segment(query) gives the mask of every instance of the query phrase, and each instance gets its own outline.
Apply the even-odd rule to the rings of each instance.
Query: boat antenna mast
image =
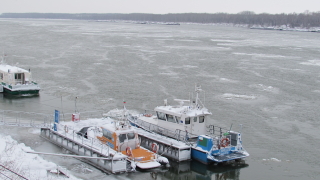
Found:
[[[125,121],[123,122],[124,124],[128,121],[125,120],[126,114],[127,111],[125,106],[126,102],[127,101],[123,100],[123,110],[122,114],[121,121]]]
[[[5,58],[7,55],[3,52],[1,63],[1,64],[5,64]]]
[[[201,85],[195,85],[196,99],[195,97],[196,101],[195,103],[196,107],[200,108],[200,104],[199,104],[200,102],[203,108],[204,106],[200,99],[199,98],[199,93],[204,90],[201,89]]]

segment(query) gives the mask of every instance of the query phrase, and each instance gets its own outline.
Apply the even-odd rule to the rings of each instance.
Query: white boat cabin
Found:
[[[32,78],[30,70],[26,70],[15,66],[5,65],[7,64],[0,64],[0,84],[2,91],[0,91],[1,92],[8,93],[13,95],[34,94],[39,94],[40,88],[38,84],[32,81]]]
[[[0,65],[0,81],[5,83],[8,84],[13,85],[24,84],[28,84],[30,81],[31,83],[31,72],[21,68],[13,66],[7,65]]]
[[[146,114],[142,116],[138,117],[139,120],[156,125],[161,128],[167,129],[174,132],[177,132],[177,130],[186,131],[194,135],[200,135],[207,134],[206,130],[206,122],[207,116],[213,114],[206,109],[199,98],[199,92],[202,91],[200,86],[195,88],[196,95],[195,100],[191,102],[190,100],[174,99],[175,101],[179,102],[179,105],[173,106],[167,104],[167,100],[164,100],[164,106],[159,106],[154,109],[156,115]]]
[[[155,108],[155,111],[157,116],[158,122],[158,126],[164,127],[165,128],[174,130],[179,129],[184,131],[188,131],[189,133],[194,134],[200,135],[201,134],[205,134],[206,130],[206,125],[205,121],[207,115],[211,115],[211,113],[206,109],[199,109],[198,107],[192,106],[160,106]]]

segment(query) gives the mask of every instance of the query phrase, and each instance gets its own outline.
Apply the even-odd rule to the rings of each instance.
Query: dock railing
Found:
[[[54,118],[53,115],[49,115],[47,114],[30,112],[18,111],[4,110],[0,110],[0,125],[11,126],[31,127],[39,127],[37,128],[44,127],[50,127],[52,126],[53,118]]]
[[[110,147],[106,144],[101,142],[101,141],[94,137],[91,137],[85,134],[80,134],[82,133],[76,130],[71,127],[60,124],[58,124],[58,129],[60,129],[60,131],[63,131],[62,134],[67,137],[82,144],[82,145],[86,145],[89,148],[93,150],[95,150],[106,156],[109,156],[110,152]],[[92,130],[95,131],[99,131],[98,127]]]
[[[54,113],[50,114],[39,113],[33,112],[18,111],[6,110],[0,110],[0,125],[11,126],[32,127],[36,127],[40,128],[43,127],[50,128],[53,126],[54,120]],[[80,120],[84,119],[95,118],[101,118],[103,113],[103,111],[85,111],[80,113]],[[63,121],[71,121],[72,119],[72,114],[74,113],[66,113],[60,112],[60,122]]]

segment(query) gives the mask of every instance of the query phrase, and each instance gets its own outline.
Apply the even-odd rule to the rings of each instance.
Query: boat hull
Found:
[[[39,91],[41,90],[18,90],[14,91],[5,87],[3,87],[3,93],[5,94],[18,96],[27,95],[39,95]]]
[[[206,165],[210,164],[211,163],[213,162],[207,158],[207,152],[202,152],[204,151],[197,150],[193,148],[191,150],[191,158],[194,160],[196,160]]]

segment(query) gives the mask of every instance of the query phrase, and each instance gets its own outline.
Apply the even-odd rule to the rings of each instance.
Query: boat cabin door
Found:
[[[205,130],[204,116],[194,116],[196,117],[191,117],[191,133],[194,134],[198,135],[202,135],[206,133]]]
[[[133,132],[127,132],[129,133],[120,134],[118,135],[119,143],[118,150],[121,151],[125,151],[127,147],[130,147],[132,149],[136,149],[137,143],[139,142],[137,138],[137,135]]]
[[[24,84],[25,76],[24,78],[24,73],[15,73],[15,78],[14,76],[16,84]]]

